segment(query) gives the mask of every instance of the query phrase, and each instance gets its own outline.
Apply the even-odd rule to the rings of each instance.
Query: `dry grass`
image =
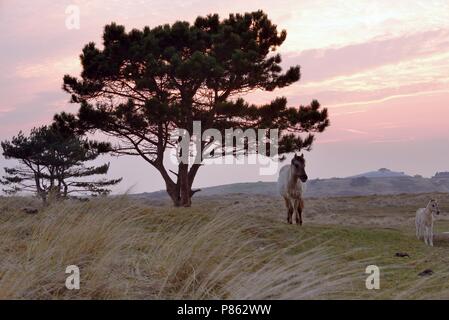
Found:
[[[126,299],[131,298],[148,299],[196,299],[217,298],[222,299],[265,298],[280,299],[323,298],[334,296],[349,286],[361,268],[335,265],[335,259],[323,245],[299,253],[295,249],[299,244],[291,238],[273,243],[269,236],[285,225],[268,225],[264,220],[195,208],[189,209],[153,208],[130,201],[125,197],[113,199],[100,199],[85,203],[68,201],[45,209],[36,215],[27,215],[19,209],[24,199],[3,199],[0,216],[0,299],[58,299],[75,298],[98,299]],[[74,264],[81,270],[81,291],[70,291],[65,288],[65,267]],[[335,268],[333,273],[328,273],[330,266]]]
[[[0,204],[0,299],[288,299],[364,298],[391,299],[449,298],[448,242],[443,240],[436,242],[436,248],[429,248],[414,238],[413,223],[413,210],[430,195],[399,195],[343,198],[311,199],[306,200],[305,225],[301,227],[286,225],[284,208],[279,199],[235,196],[216,200],[197,198],[192,208],[179,209],[163,206],[153,206],[125,197],[97,199],[86,203],[68,201],[45,208],[35,215],[27,215],[19,209],[24,206],[37,206],[31,198],[1,198]],[[381,269],[381,290],[371,291],[365,288],[365,266],[376,263]],[[70,291],[65,288],[66,266],[76,264],[81,270],[81,291]],[[436,223],[439,232],[449,230],[447,214]],[[418,277],[418,272],[430,267],[435,273],[429,277]],[[394,256],[397,251],[410,253],[410,258],[398,258]],[[441,199],[443,211],[449,211],[444,195],[437,195]]]

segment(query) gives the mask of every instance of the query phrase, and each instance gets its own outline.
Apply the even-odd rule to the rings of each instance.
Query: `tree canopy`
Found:
[[[115,148],[115,153],[140,156],[157,169],[165,180],[167,190],[175,205],[190,206],[193,182],[201,163],[191,163],[179,162],[177,171],[172,177],[164,165],[164,153],[167,148],[175,147],[177,143],[169,138],[174,129],[181,128],[192,134],[194,121],[199,121],[203,131],[214,128],[222,132],[228,128],[250,129],[279,129],[280,135],[278,150],[280,154],[311,148],[314,138],[313,133],[323,131],[329,124],[327,111],[315,100],[306,106],[288,107],[286,98],[281,97],[262,105],[250,104],[243,99],[244,94],[257,90],[270,91],[288,86],[300,79],[300,66],[292,66],[284,72],[281,67],[281,56],[275,52],[286,38],[286,30],[279,31],[263,11],[242,14],[232,14],[222,21],[217,14],[197,18],[193,23],[178,21],[171,25],[165,25],[126,32],[124,26],[113,23],[105,27],[103,35],[103,47],[99,48],[93,43],[87,43],[80,57],[83,69],[80,78],[68,75],[64,77],[63,89],[71,94],[71,101],[81,105],[77,115],[63,113],[55,116],[55,120],[82,132],[99,130],[118,139],[120,143]],[[223,148],[221,155],[227,155],[224,141],[218,141]],[[209,141],[202,140],[200,145],[202,153]]]
[[[10,141],[8,140],[1,142],[4,158],[19,160],[20,166],[4,168],[5,174],[0,183],[8,187],[4,192],[13,193],[21,191],[35,192],[45,203],[50,195],[57,198],[68,197],[71,193],[96,195],[110,193],[106,187],[119,183],[121,179],[89,181],[87,177],[107,174],[109,167],[109,163],[98,166],[85,166],[85,162],[95,160],[99,155],[110,151],[110,144],[89,140],[54,124],[32,129],[30,135],[26,136],[21,132]]]

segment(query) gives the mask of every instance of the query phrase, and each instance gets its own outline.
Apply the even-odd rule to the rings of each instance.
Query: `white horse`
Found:
[[[416,215],[415,221],[416,231],[416,235],[418,239],[424,239],[424,242],[428,245],[433,246],[433,224],[435,219],[434,214],[439,215],[440,213],[438,204],[436,200],[432,199],[425,208],[421,208],[417,210]]]
[[[308,178],[305,169],[305,160],[303,155],[297,156],[296,153],[290,164],[281,168],[278,180],[278,190],[280,194],[284,199],[288,210],[287,221],[289,224],[293,224],[292,218],[293,212],[295,212],[296,224],[302,225],[302,212],[304,207],[304,203],[302,197],[303,187],[302,189],[302,184],[306,182]]]

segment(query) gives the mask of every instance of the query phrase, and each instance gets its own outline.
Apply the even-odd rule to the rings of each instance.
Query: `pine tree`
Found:
[[[9,194],[24,191],[33,192],[45,202],[51,197],[58,198],[66,198],[72,193],[97,195],[110,193],[107,187],[119,183],[121,179],[91,181],[85,178],[92,176],[108,174],[109,163],[98,166],[85,166],[85,162],[95,160],[99,155],[110,151],[110,144],[88,140],[67,129],[54,124],[32,129],[30,135],[26,136],[21,132],[10,141],[1,142],[5,159],[15,159],[19,161],[19,166],[4,168],[5,174],[0,183],[8,187],[4,191]]]
[[[103,38],[103,48],[99,50],[93,42],[86,45],[81,56],[83,70],[80,79],[69,75],[64,76],[64,90],[71,94],[71,101],[81,105],[77,116],[64,113],[54,116],[58,122],[67,123],[83,131],[99,130],[120,140],[115,153],[140,156],[159,171],[165,182],[167,191],[176,206],[189,206],[193,195],[192,184],[201,164],[181,160],[173,177],[164,165],[164,153],[167,148],[177,147],[177,142],[170,141],[170,133],[177,128],[185,129],[192,135],[194,121],[200,121],[202,131],[212,128],[223,131],[228,128],[241,129],[280,129],[279,154],[302,150],[309,150],[314,140],[313,132],[323,132],[329,124],[327,109],[322,109],[316,99],[306,106],[288,107],[286,98],[278,98],[262,106],[247,103],[241,95],[255,90],[270,91],[290,85],[300,79],[300,66],[293,66],[283,73],[281,66],[281,56],[274,51],[286,40],[286,30],[278,32],[277,28],[262,11],[232,15],[222,21],[217,14],[197,18],[193,24],[178,21],[172,25],[165,25],[126,32],[124,27],[113,23],[105,27]],[[218,155],[234,154],[224,149],[225,141],[214,141],[224,148]],[[210,141],[201,141],[201,154]]]

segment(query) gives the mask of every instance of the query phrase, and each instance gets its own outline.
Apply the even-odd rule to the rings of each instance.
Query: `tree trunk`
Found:
[[[40,178],[39,173],[41,172],[38,172],[34,174],[35,183],[36,187],[36,192],[37,196],[41,198],[43,202],[44,205],[47,205],[47,194],[43,188],[41,186]]]
[[[178,180],[180,192],[180,205],[186,207],[190,207],[191,205],[191,191],[188,172],[188,165],[186,164],[181,163],[179,166],[178,176]]]
[[[201,165],[199,164],[193,164],[189,171],[188,165],[182,163],[178,165],[178,173],[172,171],[177,177],[176,183],[171,179],[164,167],[160,164],[156,167],[161,174],[165,182],[166,186],[166,190],[172,201],[175,207],[191,207],[191,199],[194,194],[201,189],[192,190],[192,184],[198,170]]]
[[[173,202],[174,206],[177,207],[181,206],[180,188],[179,183],[179,174],[178,177],[178,181],[177,183],[173,182],[173,181],[168,174],[161,161],[155,165],[156,169],[160,172],[165,182],[167,192]]]
[[[180,199],[179,188],[176,187],[176,185],[173,187],[166,184],[166,190],[172,201],[175,207],[179,207],[180,205]]]

